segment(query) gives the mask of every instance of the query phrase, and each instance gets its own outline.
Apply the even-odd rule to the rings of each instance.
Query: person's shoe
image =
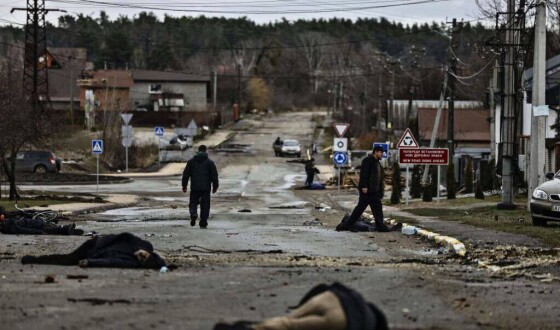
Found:
[[[198,217],[199,216],[195,213],[196,214],[191,214],[190,217],[190,221],[191,219],[190,224],[191,226],[195,226],[196,225],[196,221]]]
[[[205,221],[200,221],[199,225],[201,229],[206,229],[208,225],[209,224]]]
[[[375,231],[380,232],[389,232],[392,230],[390,229],[385,225],[381,225],[383,226],[377,226],[375,227]]]
[[[74,223],[70,224],[72,225],[68,225],[67,230],[67,234],[69,235],[73,235],[76,227],[76,224]]]
[[[338,224],[335,230],[338,231],[345,231],[349,229],[347,223],[344,221],[340,221],[342,222]]]

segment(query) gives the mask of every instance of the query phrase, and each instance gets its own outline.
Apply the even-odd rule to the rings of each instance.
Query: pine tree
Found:
[[[448,166],[447,173],[447,199],[456,199],[456,185],[454,171],[454,163],[451,161]]]
[[[464,175],[465,179],[465,193],[472,193],[473,191],[473,162],[471,157],[468,157],[467,164]]]
[[[412,198],[420,198],[422,195],[421,177],[420,172],[420,167],[417,165],[413,167],[412,173],[411,188],[410,192]]]
[[[425,202],[431,202],[433,199],[433,185],[435,181],[433,180],[433,172],[434,166],[430,167],[430,174],[432,174],[430,177],[431,178],[431,182],[423,186],[423,193],[422,200]]]
[[[401,180],[400,167],[398,162],[393,163],[393,181],[392,186],[391,203],[392,205],[399,204],[402,196],[401,195],[401,186],[400,182]]]

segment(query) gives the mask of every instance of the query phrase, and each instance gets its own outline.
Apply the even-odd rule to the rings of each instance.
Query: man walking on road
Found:
[[[379,161],[383,155],[383,148],[380,146],[375,146],[372,153],[362,160],[360,172],[360,176],[358,188],[359,192],[359,200],[357,205],[348,219],[340,223],[336,228],[337,231],[346,230],[355,223],[357,222],[369,204],[375,220],[375,227],[376,231],[385,232],[389,230],[383,221],[383,214],[381,201],[383,192],[383,183],[381,177],[381,166]]]
[[[200,145],[195,156],[188,161],[183,173],[182,180],[182,191],[186,194],[189,178],[191,181],[191,186],[189,206],[191,226],[195,226],[198,216],[197,211],[198,205],[200,202],[200,221],[199,226],[204,229],[208,225],[207,221],[209,217],[210,209],[210,191],[215,194],[219,186],[218,173],[214,162],[208,158],[206,145]]]

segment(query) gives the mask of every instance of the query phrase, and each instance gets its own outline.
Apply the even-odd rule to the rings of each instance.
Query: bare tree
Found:
[[[302,52],[306,61],[306,66],[310,84],[310,90],[312,94],[316,94],[319,87],[319,80],[318,76],[323,66],[326,57],[325,46],[329,39],[325,34],[317,32],[306,32],[304,33],[298,34],[296,38]]]
[[[10,186],[9,193],[9,199],[12,200],[19,197],[16,187],[16,155],[23,147],[30,146],[42,147],[48,144],[48,140],[50,129],[49,120],[46,111],[34,112],[32,104],[27,98],[22,89],[22,73],[21,66],[15,65],[14,62],[9,62],[0,70],[0,133],[0,164],[9,181]]]

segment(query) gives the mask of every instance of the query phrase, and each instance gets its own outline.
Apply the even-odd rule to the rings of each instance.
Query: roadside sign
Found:
[[[428,148],[406,149],[401,148],[399,151],[399,164],[426,165],[448,165],[449,161],[449,148]]]
[[[333,126],[338,137],[343,138],[346,133],[350,125],[351,124],[345,123],[333,123]]]
[[[122,137],[132,137],[133,133],[132,126],[126,125],[122,125],[121,128],[121,133]]]
[[[346,152],[335,152],[333,156],[333,161],[335,165],[339,166],[347,164],[348,160],[348,156]]]
[[[121,118],[122,118],[124,123],[126,124],[124,125],[128,125],[129,124],[131,119],[133,115],[134,114],[124,113],[126,114],[121,114]]]
[[[164,127],[155,127],[155,135],[158,136],[163,136],[164,134]]]
[[[405,132],[402,136],[398,143],[397,148],[419,148],[419,145],[409,128],[407,128]]]
[[[373,145],[373,147],[380,146],[383,148],[383,155],[382,159],[388,159],[389,149],[389,144],[384,142],[374,142]]]
[[[95,154],[102,154],[103,152],[103,140],[92,140],[92,153]]]
[[[132,137],[123,137],[122,140],[122,145],[126,148],[131,147],[132,143]]]
[[[347,144],[348,146],[348,139],[346,138],[334,138],[333,143],[333,152],[346,152],[348,149]]]

